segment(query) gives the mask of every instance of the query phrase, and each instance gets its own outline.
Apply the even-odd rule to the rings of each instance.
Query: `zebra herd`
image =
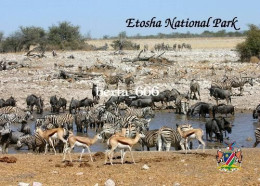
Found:
[[[65,98],[57,99],[56,95],[50,98],[51,109],[52,113],[36,119],[35,124],[35,128],[41,128],[46,131],[58,128],[63,128],[67,131],[73,131],[73,126],[75,122],[77,132],[87,133],[89,128],[95,128],[103,139],[103,141],[108,140],[116,134],[124,131],[124,137],[133,138],[139,133],[143,133],[145,137],[139,140],[143,150],[145,145],[148,150],[154,146],[158,150],[170,150],[171,146],[178,150],[184,150],[189,148],[188,144],[189,140],[194,139],[200,140],[200,135],[203,135],[200,129],[194,129],[189,125],[181,125],[174,129],[166,126],[155,130],[149,130],[150,121],[155,116],[154,112],[155,102],[168,103],[175,100],[176,112],[187,114],[192,116],[198,114],[204,116],[208,114],[213,117],[206,126],[206,135],[212,139],[213,132],[218,140],[223,141],[222,133],[226,131],[231,132],[231,128],[230,123],[224,119],[219,119],[214,116],[217,114],[234,114],[234,106],[222,104],[218,104],[218,99],[227,99],[227,103],[231,103],[231,94],[225,94],[233,88],[240,88],[240,92],[246,83],[253,85],[251,78],[235,78],[225,78],[221,81],[212,83],[210,90],[210,95],[216,98],[217,105],[202,102],[198,102],[189,108],[189,99],[198,99],[196,93],[197,93],[200,100],[200,86],[197,81],[192,80],[190,86],[190,93],[186,94],[182,94],[176,89],[162,91],[156,96],[139,96],[135,95],[133,99],[126,96],[113,96],[103,105],[98,105],[99,96],[96,90],[96,85],[93,83],[92,95],[94,100],[87,98],[80,100],[72,99],[69,107],[70,113],[65,113],[67,102]],[[0,125],[1,143],[3,146],[3,152],[7,152],[9,143],[14,140],[18,149],[25,145],[30,149],[37,151],[43,151],[45,145],[50,142],[43,139],[39,133],[31,134],[30,128],[27,123],[29,119],[33,119],[32,114],[34,105],[36,106],[38,115],[43,112],[43,99],[34,95],[29,95],[26,100],[28,107],[30,111],[26,111],[14,106],[5,106],[0,109]],[[20,131],[11,131],[10,126],[13,123],[22,123]],[[256,140],[254,147],[260,142],[259,131],[259,127],[255,132]],[[58,140],[54,140],[54,144],[63,151],[63,143]],[[258,117],[260,105],[258,106],[253,113],[254,118]],[[60,108],[63,108],[63,113],[59,114],[54,114],[60,112]],[[89,107],[84,110],[80,110],[80,107]],[[67,138],[69,133],[65,131]],[[201,141],[202,145],[205,142]]]
[[[160,43],[162,44],[155,44],[154,48],[156,52],[157,51],[169,51],[171,50],[176,51],[180,51],[184,49],[191,50],[192,50],[192,49],[191,45],[186,43],[178,44],[174,43],[172,47],[168,44]]]

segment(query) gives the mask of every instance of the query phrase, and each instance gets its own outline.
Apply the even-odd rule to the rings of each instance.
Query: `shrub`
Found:
[[[79,49],[84,43],[81,35],[79,30],[79,26],[74,26],[70,23],[68,22],[62,22],[57,26],[54,25],[49,28],[48,39],[48,44],[51,45],[52,45],[58,49]]]
[[[236,46],[236,48],[240,56],[240,60],[243,61],[249,61],[252,56],[256,56],[259,57],[260,55],[260,28],[254,25],[249,25],[249,32],[248,30],[246,34],[246,38],[245,42],[241,43]]]
[[[140,49],[140,45],[132,42],[131,41],[123,40],[113,40],[111,46],[112,46],[114,50],[124,50],[122,49],[129,50],[138,50]]]

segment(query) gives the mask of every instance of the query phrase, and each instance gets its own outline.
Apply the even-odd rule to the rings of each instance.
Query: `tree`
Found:
[[[245,42],[238,44],[236,47],[240,56],[241,61],[249,61],[250,57],[255,56],[260,57],[260,28],[255,25],[251,24],[250,26],[249,24],[249,31],[246,32],[246,38]]]
[[[21,37],[21,43],[25,49],[29,50],[30,45],[34,45],[38,44],[42,47],[44,47],[46,44],[46,34],[43,28],[31,26],[32,27],[20,27]]]
[[[48,40],[50,44],[55,45],[62,49],[69,47],[72,49],[76,49],[83,40],[79,30],[79,26],[75,26],[68,22],[60,22],[58,26],[52,25],[54,26],[49,27]]]

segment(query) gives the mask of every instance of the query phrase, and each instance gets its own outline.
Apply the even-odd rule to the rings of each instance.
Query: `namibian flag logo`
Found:
[[[241,168],[242,160],[242,153],[241,149],[237,149],[236,151],[231,151],[223,152],[220,150],[217,151],[217,156],[216,156],[218,167],[221,171],[224,171],[229,172],[237,170]],[[239,164],[239,166],[238,166],[234,164]],[[220,165],[221,164],[223,165]]]

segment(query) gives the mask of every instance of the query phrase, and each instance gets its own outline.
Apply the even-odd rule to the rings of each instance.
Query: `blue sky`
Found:
[[[82,34],[85,35],[90,32],[92,37],[98,38],[104,35],[116,36],[121,31],[126,31],[128,35],[135,35],[139,33],[143,35],[162,33],[181,32],[185,32],[189,31],[193,33],[199,33],[205,30],[204,28],[185,28],[174,30],[167,28],[127,28],[125,21],[129,18],[135,18],[141,20],[149,20],[153,17],[163,21],[167,18],[172,18],[177,17],[178,19],[203,20],[208,19],[208,17],[219,18],[229,20],[238,17],[238,21],[237,25],[243,30],[247,29],[247,24],[252,23],[260,26],[260,0],[243,1],[245,0],[219,0],[214,2],[207,0],[134,0],[123,0],[54,0],[0,0],[1,4],[0,9],[1,14],[0,23],[0,31],[4,32],[5,36],[15,31],[21,26],[40,26],[47,30],[49,26],[62,21],[68,21],[75,25],[79,25],[81,29]],[[222,29],[210,27],[206,30],[216,31]],[[227,31],[234,31],[231,27]]]

